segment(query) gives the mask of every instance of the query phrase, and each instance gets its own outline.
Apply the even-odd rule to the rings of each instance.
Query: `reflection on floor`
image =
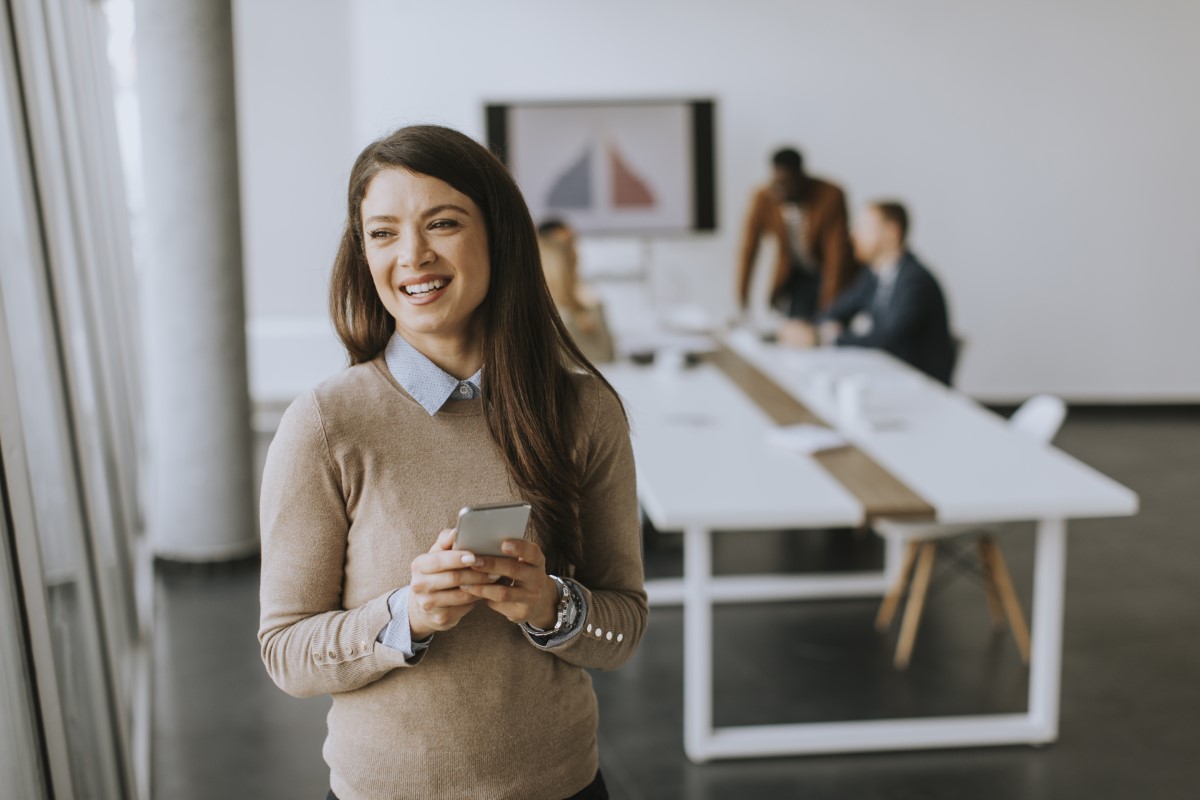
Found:
[[[1194,599],[1200,568],[1200,416],[1195,411],[1075,411],[1057,443],[1141,493],[1144,511],[1137,519],[1073,522],[1069,549],[1061,739],[1053,746],[736,761],[694,766],[682,756],[682,612],[657,608],[635,661],[621,671],[594,675],[601,706],[601,761],[613,797],[632,800],[782,798],[1191,798],[1200,782],[1200,604]],[[720,725],[1019,710],[1024,707],[1026,675],[1008,633],[991,633],[983,591],[972,580],[945,581],[927,608],[910,669],[900,674],[889,666],[894,639],[873,632],[873,600],[724,607],[716,612],[716,721]],[[259,661],[256,642],[257,564],[246,562],[207,569],[160,567],[154,797],[175,800],[216,797],[294,800],[325,797],[327,770],[320,756],[328,699],[293,700],[272,686]],[[879,563],[878,543],[848,532],[725,533],[716,544],[715,562],[722,571],[841,569]],[[1001,540],[1027,610],[1033,529],[1019,525]],[[651,575],[679,574],[678,538],[662,533],[653,542],[647,568]]]

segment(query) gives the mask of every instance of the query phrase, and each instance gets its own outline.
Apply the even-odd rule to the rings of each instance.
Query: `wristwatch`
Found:
[[[570,629],[574,623],[578,609],[573,597],[573,592],[564,580],[554,575],[547,576],[554,581],[558,590],[558,601],[556,611],[556,618],[554,626],[548,629],[541,629],[527,622],[522,623],[522,627],[531,635],[541,637],[550,637]]]

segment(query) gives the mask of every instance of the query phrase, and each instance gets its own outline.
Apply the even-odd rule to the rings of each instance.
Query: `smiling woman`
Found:
[[[647,619],[630,435],[619,399],[566,333],[544,282],[532,220],[515,183],[497,159],[470,138],[446,128],[415,125],[370,144],[356,160],[349,181],[347,221],[331,279],[331,313],[352,365],[291,405],[268,455],[262,490],[261,651],[269,672],[280,688],[297,695],[333,694],[324,755],[331,768],[331,796],[345,800],[404,797],[607,798],[598,768],[596,699],[584,668],[615,669],[633,656]],[[502,557],[456,550],[451,526],[460,507],[525,502],[533,509],[526,537],[505,541]]]

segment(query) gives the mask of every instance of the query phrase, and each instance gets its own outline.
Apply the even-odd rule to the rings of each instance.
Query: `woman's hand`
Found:
[[[514,624],[527,623],[541,629],[552,628],[557,618],[558,592],[557,584],[546,574],[544,556],[538,545],[530,541],[509,539],[503,543],[502,550],[510,557],[478,556],[471,569],[482,575],[497,575],[511,579],[512,586],[483,581],[463,586],[463,591],[486,602],[487,606],[501,614]]]
[[[451,549],[454,536],[453,528],[440,531],[437,540],[427,553],[417,557],[411,564],[410,595],[408,609],[410,629],[414,640],[424,639],[434,632],[449,630],[458,624],[481,598],[466,591],[471,585],[493,583],[499,576],[471,568],[479,560],[469,552]]]

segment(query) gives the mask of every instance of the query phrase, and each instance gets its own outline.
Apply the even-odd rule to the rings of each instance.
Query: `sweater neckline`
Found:
[[[482,399],[477,397],[476,399],[447,401],[433,416],[434,418],[442,416],[479,416],[483,414],[483,406]],[[385,362],[385,353],[381,352],[371,362],[373,366],[382,379],[386,382],[406,400],[415,404],[426,414],[424,407],[398,382]]]

